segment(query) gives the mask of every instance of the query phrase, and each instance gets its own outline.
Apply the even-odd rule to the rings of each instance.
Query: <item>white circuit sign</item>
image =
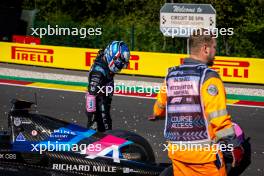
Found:
[[[202,28],[213,29],[216,27],[216,14],[215,10],[212,6],[211,4],[194,4],[172,3],[165,3],[163,7],[161,8],[160,13],[160,29],[164,36],[177,37],[188,37],[194,29]]]

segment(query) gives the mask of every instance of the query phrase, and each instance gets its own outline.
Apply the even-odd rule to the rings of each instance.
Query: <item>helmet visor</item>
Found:
[[[130,62],[126,62],[124,58],[120,57],[114,59],[114,63],[117,68],[121,70],[122,69],[127,68],[127,67],[129,63]]]

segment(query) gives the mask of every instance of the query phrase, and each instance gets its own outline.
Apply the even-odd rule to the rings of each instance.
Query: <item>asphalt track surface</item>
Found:
[[[84,93],[33,88],[5,85],[0,85],[0,130],[6,130],[7,126],[7,114],[10,107],[10,100],[13,98],[17,98],[34,101],[34,94],[37,93],[37,106],[38,104],[37,112],[80,125],[85,126],[87,120],[85,114]],[[163,136],[164,120],[162,120],[151,122],[146,119],[152,112],[152,108],[154,103],[153,99],[134,98],[130,97],[114,96],[112,104],[112,108],[111,112],[113,121],[113,129],[123,129],[136,132],[146,138],[152,146],[156,155],[156,162],[168,162],[167,153],[163,151],[165,142]],[[264,176],[264,108],[243,107],[235,106],[228,106],[229,113],[231,114],[234,121],[240,125],[251,139],[252,149],[252,163],[242,175],[245,176]]]

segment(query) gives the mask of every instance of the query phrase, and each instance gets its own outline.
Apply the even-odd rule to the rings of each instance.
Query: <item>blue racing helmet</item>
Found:
[[[127,67],[129,63],[130,56],[130,52],[127,45],[122,41],[113,41],[108,45],[104,51],[104,54],[109,68],[111,72],[115,73],[120,72],[123,68],[127,68]]]

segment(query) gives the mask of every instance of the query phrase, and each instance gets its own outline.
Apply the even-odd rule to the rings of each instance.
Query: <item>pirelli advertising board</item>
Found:
[[[97,54],[98,49],[93,49],[66,47],[39,45],[18,44],[16,43],[0,42],[0,62],[14,63],[19,64],[33,65],[47,67],[81,70],[89,70]],[[220,57],[216,57],[214,66],[212,68],[216,70],[220,75],[224,82],[254,83],[259,84],[264,84],[264,59],[231,57]],[[127,69],[124,70],[120,73],[134,75],[157,76],[161,77],[165,76],[169,67],[175,66],[181,64],[183,60],[188,55],[181,54],[155,53],[151,52],[131,52],[130,64]]]

